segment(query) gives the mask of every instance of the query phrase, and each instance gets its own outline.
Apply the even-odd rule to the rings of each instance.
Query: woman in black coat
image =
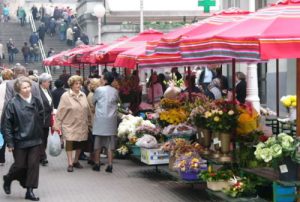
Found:
[[[36,201],[40,199],[33,194],[33,189],[38,187],[39,175],[40,146],[42,142],[43,110],[42,104],[38,98],[31,95],[31,81],[25,77],[19,77],[14,84],[14,89],[17,94],[9,101],[5,109],[3,122],[2,123],[2,127],[9,151],[13,152],[14,162],[10,168],[8,174],[3,176],[4,183],[3,187],[6,194],[11,194],[11,181],[18,180],[23,187],[27,189],[25,199]]]
[[[241,72],[236,72],[236,77],[237,81],[236,86],[236,98],[239,102],[243,104],[245,103],[246,95],[246,86],[247,88],[246,78],[245,74]]]

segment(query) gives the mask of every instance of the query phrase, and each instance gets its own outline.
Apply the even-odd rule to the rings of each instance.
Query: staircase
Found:
[[[11,68],[14,64],[19,63],[25,66],[29,70],[38,70],[39,74],[45,71],[41,61],[27,64],[24,63],[23,54],[21,53],[21,49],[26,41],[29,45],[29,38],[31,33],[32,33],[30,24],[27,23],[23,28],[18,22],[14,21],[10,21],[5,23],[0,23],[0,39],[4,47],[5,59],[2,66]],[[60,41],[58,34],[52,37],[46,34],[44,42],[44,47],[46,55],[51,48],[53,48],[56,54],[64,50],[70,49],[71,47],[67,46],[65,41]],[[8,64],[8,56],[6,46],[7,42],[11,37],[16,46],[19,50],[19,54],[16,54],[15,60],[13,64]],[[53,80],[56,80],[61,73],[64,67],[51,67],[52,71]],[[76,69],[71,69],[71,74],[75,74]],[[36,26],[39,27],[39,22],[36,22]],[[86,69],[85,75],[88,75],[88,71]],[[69,68],[66,66],[66,68],[69,73]]]

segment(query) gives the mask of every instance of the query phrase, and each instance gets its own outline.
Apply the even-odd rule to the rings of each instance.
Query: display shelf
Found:
[[[211,197],[216,199],[218,201],[222,200],[220,201],[233,202],[267,202],[267,201],[257,196],[258,197],[245,197],[237,198],[233,198],[227,195],[220,191],[214,191],[207,189],[206,190],[206,191]]]

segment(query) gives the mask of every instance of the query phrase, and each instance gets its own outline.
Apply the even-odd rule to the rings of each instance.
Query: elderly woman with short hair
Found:
[[[40,146],[42,142],[41,135],[42,134],[43,108],[42,104],[38,98],[32,95],[31,90],[31,82],[29,78],[25,77],[19,77],[14,84],[14,88],[16,95],[10,100],[6,106],[4,114],[2,129],[4,131],[4,135],[6,139],[8,150],[13,153],[14,161],[13,165],[10,168],[8,174],[3,176],[4,181],[3,188],[6,194],[11,194],[11,182],[17,179],[23,187],[27,189],[25,199],[36,201],[40,199],[33,194],[33,189],[38,187],[39,175]]]
[[[62,95],[57,111],[55,118],[55,122],[53,128],[55,130],[61,130],[63,137],[66,141],[66,149],[68,161],[68,165],[67,172],[73,172],[73,167],[78,168],[82,168],[82,166],[79,162],[79,157],[81,150],[85,147],[86,141],[88,138],[88,130],[91,123],[91,114],[87,99],[85,94],[80,91],[83,81],[82,76],[74,75],[69,78],[68,82],[70,89]],[[73,150],[76,150],[74,161],[73,159]]]
[[[49,163],[48,162],[46,152],[49,129],[51,120],[51,116],[53,109],[53,101],[52,96],[50,92],[50,85],[52,80],[52,76],[50,74],[46,73],[42,73],[39,77],[38,82],[39,80],[39,87],[42,100],[42,103],[44,107],[44,112],[43,129],[43,133],[42,140],[43,142],[41,146],[41,157],[40,161],[43,166],[44,166]]]

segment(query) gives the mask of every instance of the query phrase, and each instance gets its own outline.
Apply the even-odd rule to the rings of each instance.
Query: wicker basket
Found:
[[[207,180],[207,188],[213,191],[220,191],[224,189],[225,188],[229,187],[229,185],[228,181],[214,181],[208,182]]]

